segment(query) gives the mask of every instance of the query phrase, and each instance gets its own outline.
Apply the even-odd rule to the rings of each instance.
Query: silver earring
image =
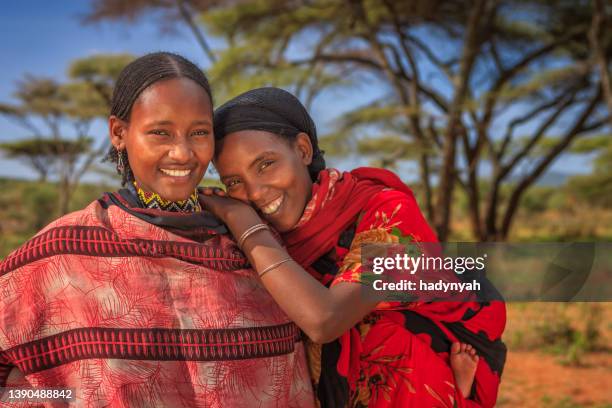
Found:
[[[125,164],[127,160],[127,154],[125,150],[118,150],[117,153],[118,157],[117,166],[117,172],[122,175],[124,172],[126,167]]]

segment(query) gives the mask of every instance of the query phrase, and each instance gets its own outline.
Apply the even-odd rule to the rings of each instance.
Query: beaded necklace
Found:
[[[198,212],[202,210],[202,208],[198,200],[197,188],[186,200],[174,201],[164,200],[159,194],[155,193],[147,192],[144,190],[134,180],[133,184],[136,190],[137,195],[139,199],[146,208],[166,211],[190,213],[191,212]]]

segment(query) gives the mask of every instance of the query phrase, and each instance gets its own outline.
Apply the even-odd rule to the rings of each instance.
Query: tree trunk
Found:
[[[470,169],[468,177],[468,198],[470,219],[474,236],[480,241],[485,241],[487,237],[483,234],[480,214],[480,198],[477,174],[476,173],[475,169]]]
[[[430,222],[434,220],[433,195],[430,180],[431,175],[429,163],[429,155],[426,153],[421,153],[419,163],[421,179],[423,184],[423,188],[425,196],[425,206],[426,210],[427,218]]]
[[[604,0],[593,0],[593,12],[592,25],[589,34],[589,39],[594,61],[600,72],[600,82],[608,108],[610,119],[612,125],[612,85],[610,75],[608,68],[608,62],[605,51],[605,45],[600,42],[605,37],[602,32],[606,27],[606,18]]]
[[[484,233],[484,241],[494,241],[498,239],[497,219],[499,200],[499,189],[500,189],[502,180],[499,175],[499,171],[494,171],[491,184],[491,189],[488,194],[487,201],[487,206],[485,213],[483,229]]]
[[[469,84],[470,75],[480,47],[479,39],[481,19],[487,3],[487,0],[478,0],[471,11],[464,40],[464,47],[460,65],[459,74],[455,79],[455,91],[449,111],[449,116],[443,148],[443,163],[440,178],[439,192],[436,210],[436,227],[439,239],[443,241],[447,240],[450,230],[452,202],[456,173],[456,152],[457,136],[461,129],[461,115]]]
[[[59,184],[58,198],[59,200],[58,205],[61,217],[69,212],[70,199],[71,193],[70,184],[66,177],[62,175]]]

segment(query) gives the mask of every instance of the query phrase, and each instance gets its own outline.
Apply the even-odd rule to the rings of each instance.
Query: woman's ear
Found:
[[[125,149],[125,136],[127,132],[127,123],[116,116],[112,114],[109,118],[109,122],[110,138],[112,144],[117,150],[121,150]]]
[[[310,138],[307,133],[301,132],[296,136],[294,144],[294,148],[295,148],[304,165],[308,166],[312,163],[313,151],[312,142],[311,144]]]

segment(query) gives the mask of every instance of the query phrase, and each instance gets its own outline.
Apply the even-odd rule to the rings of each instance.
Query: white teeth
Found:
[[[191,170],[178,170],[164,169],[160,169],[164,174],[175,177],[181,177],[189,175],[191,172]]]
[[[279,208],[282,203],[283,199],[283,197],[282,196],[277,199],[273,201],[269,204],[265,206],[260,208],[263,214],[269,215],[275,213]]]

